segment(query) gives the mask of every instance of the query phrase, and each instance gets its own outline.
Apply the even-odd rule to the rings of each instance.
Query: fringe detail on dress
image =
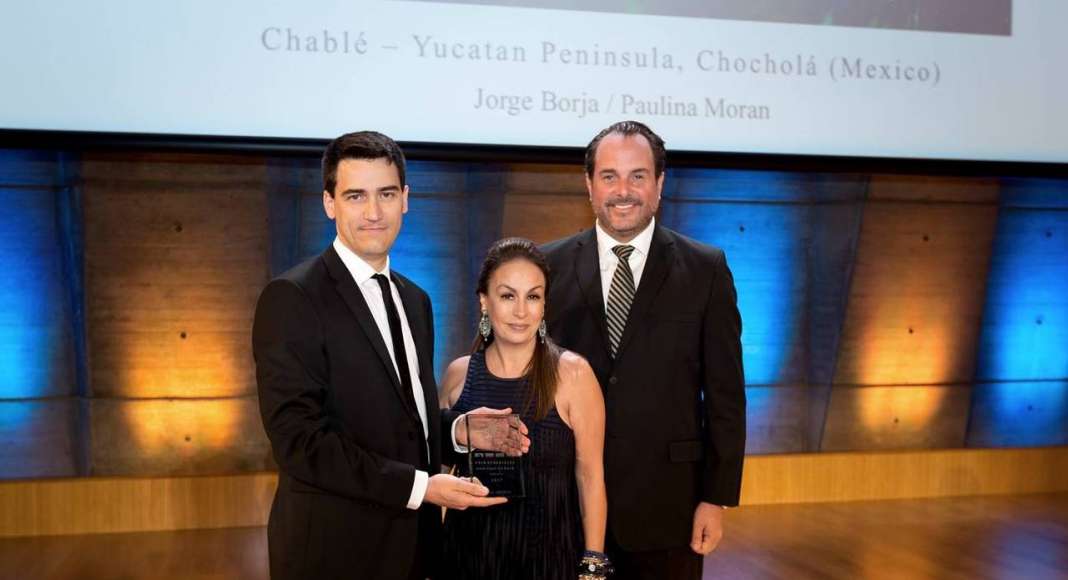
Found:
[[[584,548],[584,543],[575,473],[575,442],[573,434],[554,409],[542,421],[532,422],[533,406],[521,414],[531,432],[531,449],[525,458],[527,497],[490,508],[472,508],[464,511],[448,510],[445,517],[445,530],[440,572],[435,578],[443,580],[576,580],[576,567]],[[525,382],[495,378],[487,372],[480,352],[472,356],[466,383],[456,408],[460,412],[483,406],[520,408],[525,394]]]

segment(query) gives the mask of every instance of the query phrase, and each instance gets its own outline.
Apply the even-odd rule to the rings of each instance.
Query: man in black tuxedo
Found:
[[[389,253],[408,207],[404,156],[395,142],[378,132],[344,134],[329,144],[323,156],[324,210],[336,222],[337,238],[322,254],[299,265],[268,284],[258,301],[252,333],[261,415],[279,470],[279,481],[268,524],[270,572],[273,580],[343,578],[407,580],[432,576],[439,544],[441,506],[459,509],[497,504],[504,499],[487,497],[487,488],[440,472],[442,438],[449,435],[439,414],[432,361],[434,335],[430,299],[422,289],[390,268]]]
[[[676,233],[654,222],[664,181],[665,153],[663,141],[644,124],[628,121],[610,126],[593,139],[586,150],[586,184],[597,220],[594,228],[545,246],[553,281],[547,304],[549,332],[558,343],[587,357],[604,390],[606,409],[606,479],[609,507],[608,551],[617,569],[616,579],[699,579],[704,558],[721,540],[723,507],[738,505],[745,441],[745,396],[740,339],[741,325],[733,279],[722,251]]]

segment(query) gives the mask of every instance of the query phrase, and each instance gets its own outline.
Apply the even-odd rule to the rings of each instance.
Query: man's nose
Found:
[[[376,221],[380,220],[382,216],[380,203],[375,197],[371,197],[365,207],[364,212],[364,217],[369,221]]]

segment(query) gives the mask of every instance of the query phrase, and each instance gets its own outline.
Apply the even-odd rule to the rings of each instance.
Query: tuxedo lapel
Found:
[[[578,240],[575,252],[577,282],[584,296],[599,334],[598,341],[604,349],[606,355],[610,356],[605,308],[602,286],[600,265],[595,230],[591,229]]]
[[[369,340],[381,361],[385,366],[398,396],[406,408],[412,413],[416,413],[409,402],[411,395],[405,395],[403,387],[383,338],[363,295],[352,276],[334,249],[330,246],[322,256],[335,283],[335,288],[344,302],[353,313],[359,325]]]
[[[649,252],[636,293],[627,318],[627,322],[617,350],[617,359],[621,357],[628,343],[635,333],[639,331],[646,314],[653,303],[661,288],[674,261],[674,243],[659,226],[655,226]]]

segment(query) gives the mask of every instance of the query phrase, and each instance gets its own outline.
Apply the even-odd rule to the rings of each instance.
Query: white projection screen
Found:
[[[53,0],[4,3],[0,25],[0,129],[99,133],[301,139],[327,139],[349,130],[373,128],[407,142],[580,147],[599,129],[622,118],[646,121],[663,135],[673,151],[1068,163],[1068,3],[1063,0],[629,0],[336,1],[188,0],[176,2]]]

